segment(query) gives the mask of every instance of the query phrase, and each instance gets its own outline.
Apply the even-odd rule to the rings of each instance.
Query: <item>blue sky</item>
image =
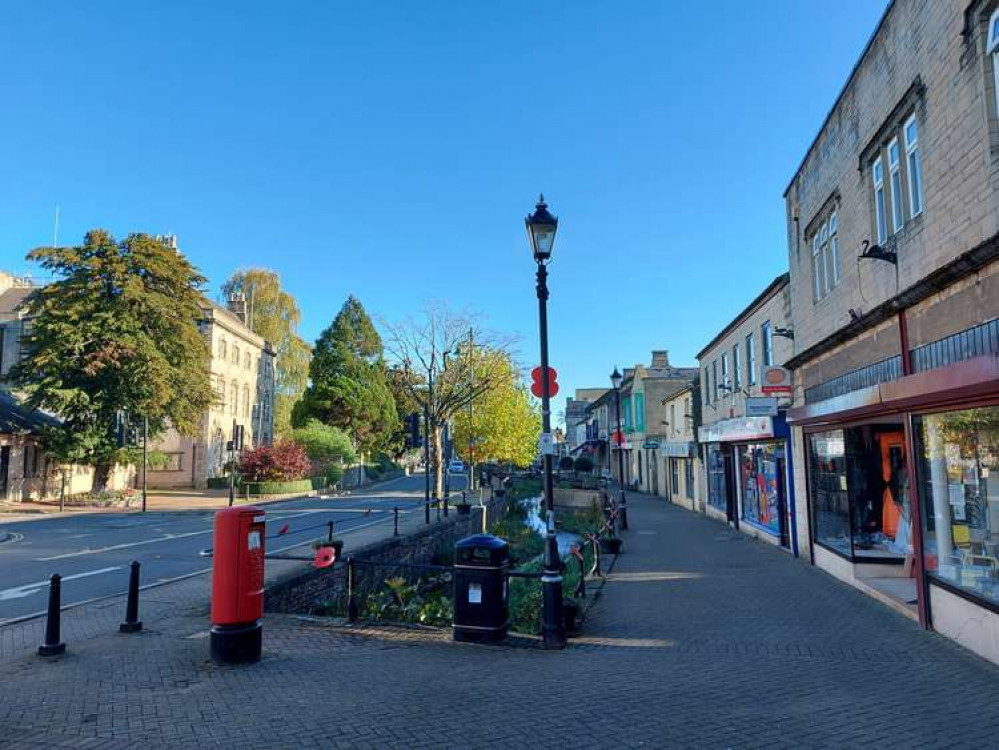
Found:
[[[561,221],[551,272],[551,356],[565,396],[577,387],[606,385],[611,367],[648,361],[652,348],[668,348],[675,364],[692,364],[699,348],[787,265],[782,193],[885,7],[885,0],[779,1],[688,3],[676,1],[454,2],[55,2],[7,3],[0,13],[0,268],[25,272],[24,253],[51,240],[55,207],[60,206],[60,242],[75,244],[90,227],[177,234],[182,248],[210,279],[212,291],[237,267],[264,266],[276,269],[303,309],[302,335],[313,340],[351,292],[374,314],[395,320],[432,299],[483,313],[494,329],[520,334],[522,362],[537,362],[536,300],[523,220],[541,189]]]

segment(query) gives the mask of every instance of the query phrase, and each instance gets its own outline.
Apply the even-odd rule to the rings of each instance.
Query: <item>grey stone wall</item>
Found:
[[[455,544],[458,540],[481,531],[481,511],[473,506],[471,514],[463,517],[452,507],[448,518],[437,523],[434,510],[430,525],[414,533],[377,542],[349,552],[354,559],[387,563],[380,566],[356,565],[355,588],[360,598],[380,587],[386,578],[400,576],[410,580],[420,573],[392,566],[391,563],[428,564]],[[346,612],[346,564],[338,564],[332,569],[310,569],[290,574],[269,586],[265,593],[265,610],[269,612],[311,614],[333,605],[339,612]],[[487,503],[489,521],[506,511],[508,501],[498,497]]]

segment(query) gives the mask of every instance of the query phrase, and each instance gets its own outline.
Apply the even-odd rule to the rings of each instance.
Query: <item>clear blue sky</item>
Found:
[[[787,265],[782,193],[883,10],[885,0],[736,2],[434,2],[57,2],[5,3],[0,19],[0,268],[23,272],[28,249],[51,242],[55,205],[61,206],[60,242],[78,242],[89,227],[177,234],[182,248],[210,279],[212,292],[237,267],[264,266],[276,269],[303,309],[302,335],[313,340],[351,292],[373,313],[395,319],[433,298],[485,313],[492,328],[521,334],[521,360],[537,362],[536,303],[523,219],[541,189],[561,222],[551,272],[551,352],[565,396],[577,387],[606,385],[611,366],[647,361],[652,348],[668,348],[676,364],[693,364],[697,350]]]

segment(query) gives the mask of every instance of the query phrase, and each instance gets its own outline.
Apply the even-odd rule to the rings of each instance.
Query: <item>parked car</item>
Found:
[[[449,473],[456,473],[460,474],[465,472],[465,467],[463,463],[460,459],[453,459],[449,465]]]

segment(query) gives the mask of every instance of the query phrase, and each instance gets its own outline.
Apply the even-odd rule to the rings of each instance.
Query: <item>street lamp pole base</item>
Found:
[[[543,634],[543,644],[545,649],[554,650],[564,649],[566,645],[566,639],[562,593],[562,583],[563,579],[561,575],[551,575],[547,573],[541,577],[543,592],[544,617]]]

